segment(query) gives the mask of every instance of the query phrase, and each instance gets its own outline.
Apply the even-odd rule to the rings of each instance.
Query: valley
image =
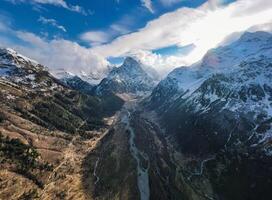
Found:
[[[163,130],[158,126],[157,121],[156,113],[147,111],[140,105],[142,97],[134,97],[131,99],[127,100],[119,114],[116,124],[112,127],[111,135],[104,139],[94,153],[88,154],[85,166],[93,165],[92,169],[88,174],[93,170],[93,177],[89,177],[94,184],[89,185],[89,192],[94,190],[92,198],[97,199],[144,199],[206,199],[202,194],[197,194],[190,185],[182,171],[182,161],[178,156],[179,154],[172,147],[167,139]],[[93,164],[96,159],[95,166]]]
[[[201,61],[188,67],[176,68],[160,81],[140,61],[128,56],[119,67],[113,67],[106,77],[96,86],[76,76],[63,77],[58,79],[49,73],[45,67],[10,49],[0,49],[0,160],[0,199],[36,199],[49,200],[53,199],[130,200],[253,200],[257,199],[264,200],[271,196],[272,176],[272,136],[271,132],[272,122],[272,79],[271,34],[264,32],[244,33],[239,39],[228,45],[208,51]]]

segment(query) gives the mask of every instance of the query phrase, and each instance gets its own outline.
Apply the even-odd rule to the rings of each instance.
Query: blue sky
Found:
[[[121,30],[112,31],[107,41],[108,42],[117,37],[125,33],[134,31],[144,26],[149,21],[156,18],[164,13],[171,11],[183,6],[196,7],[202,4],[205,0],[170,0],[169,3],[164,3],[166,0],[152,0],[152,9],[155,11],[150,11],[141,0],[97,0],[93,1],[87,0],[67,0],[65,1],[68,6],[79,6],[82,11],[74,11],[57,4],[49,3],[39,3],[29,0],[1,0],[0,14],[9,18],[12,22],[12,26],[16,29],[28,31],[49,39],[56,37],[60,37],[78,42],[83,45],[89,46],[90,44],[80,40],[80,34],[89,31],[101,31],[110,32],[111,26],[115,24],[119,26]],[[49,20],[55,20],[57,24],[53,24]]]
[[[11,47],[24,54],[37,60],[52,69],[63,68],[75,72],[102,73],[109,63],[119,64],[125,56],[131,55],[136,57],[145,64],[152,65],[159,70],[167,68],[168,70],[178,66],[190,64],[200,59],[206,51],[222,42],[224,38],[234,33],[240,33],[253,27],[268,27],[271,22],[272,4],[270,0],[152,0],[43,0],[0,0],[0,46]]]

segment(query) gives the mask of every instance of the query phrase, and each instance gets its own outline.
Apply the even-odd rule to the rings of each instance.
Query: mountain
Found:
[[[0,49],[0,160],[0,167],[1,185],[4,181],[6,186],[0,188],[0,198],[3,199],[58,199],[61,191],[64,189],[72,188],[70,195],[77,199],[81,198],[84,193],[80,183],[80,176],[81,164],[87,152],[91,151],[104,135],[105,131],[109,130],[109,117],[113,116],[123,105],[123,100],[116,96],[111,95],[104,97],[100,97],[88,95],[69,88],[61,81],[52,76],[45,67],[34,61],[18,53],[11,49]],[[72,180],[73,186],[69,185]],[[50,185],[54,185],[53,189]]]
[[[223,141],[212,141],[212,143],[217,144],[221,147],[228,137],[236,137],[236,140],[242,141],[250,138],[251,142],[260,143],[264,138],[268,139],[270,134],[269,129],[270,125],[272,98],[271,94],[272,88],[271,84],[272,70],[271,59],[264,57],[265,58],[243,62],[242,62],[237,69],[231,72],[221,73],[214,74],[203,82],[195,91],[190,94],[184,94],[177,98],[169,107],[165,114],[166,117],[177,118],[178,121],[183,121],[177,116],[182,116],[182,118],[188,122],[191,117],[195,120],[199,117],[203,120],[205,120],[205,125],[207,130],[209,120],[212,125],[211,126],[213,131],[205,132],[198,136],[199,141],[202,134],[209,138],[210,143],[213,137],[221,139]],[[236,136],[227,134],[231,128],[238,128],[238,126],[243,126],[242,133],[236,133]],[[204,153],[202,145],[208,140],[203,140],[197,148],[199,152]],[[210,134],[214,134],[215,130],[219,135],[211,137]],[[179,127],[185,122],[177,122]],[[184,135],[180,140],[186,141]],[[190,128],[194,129],[196,127],[191,124]],[[188,150],[193,151],[193,148],[188,147]],[[191,138],[192,131],[188,132]],[[201,120],[197,122],[201,124]],[[184,144],[183,147],[188,146]],[[215,151],[219,150],[217,147]],[[240,125],[236,123],[241,123]]]
[[[98,84],[100,83],[102,79],[106,77],[113,67],[112,66],[108,66],[104,69],[99,71],[93,72],[89,70],[89,72],[87,72],[83,70],[79,71],[71,70],[70,71],[66,69],[63,68],[53,69],[49,71],[57,78],[63,80],[68,79],[73,77],[77,77],[88,83],[93,86]]]
[[[81,92],[84,93],[92,95],[93,93],[93,91],[94,85],[91,84],[81,79],[80,77],[76,76],[70,76],[72,77],[67,77],[60,80],[64,83],[64,84],[73,89]]]
[[[133,93],[151,91],[155,85],[156,83],[155,79],[148,73],[145,71],[143,65],[141,64],[133,58],[129,57],[127,57],[122,65],[111,70],[107,77],[101,81],[101,82],[95,89],[95,90],[97,94],[101,94],[109,92],[120,93]]]
[[[145,103],[149,108],[154,110],[160,114],[162,123],[169,138],[177,150],[183,154],[184,170],[190,172],[188,177],[192,186],[196,185],[203,181],[209,182],[215,191],[212,198],[225,199],[252,199],[268,197],[270,193],[271,180],[272,171],[270,167],[272,163],[272,137],[271,133],[272,115],[272,34],[264,32],[256,32],[254,33],[245,33],[236,41],[229,45],[210,50],[200,62],[188,67],[181,67],[174,70],[163,80],[159,83]],[[199,162],[200,171],[193,171],[196,161]],[[199,188],[206,188],[200,184]],[[201,193],[205,191],[200,189]]]
[[[33,90],[40,91],[52,91],[59,88],[57,87],[63,87],[59,83],[59,81],[50,75],[48,71],[41,65],[35,61],[28,58],[18,53],[11,49],[0,49],[0,71],[1,81],[6,83],[15,84],[26,87]]]
[[[181,95],[186,93],[188,95],[197,89],[205,80],[211,76],[216,73],[222,73],[234,70],[238,67],[240,63],[247,60],[260,58],[263,56],[267,57],[271,57],[271,34],[266,32],[257,32],[253,33],[249,32],[245,32],[238,40],[229,45],[225,46],[221,46],[215,49],[208,51],[201,61],[188,67],[181,67],[177,68],[170,73],[166,78],[159,83],[153,91],[151,96],[150,105],[154,107],[158,106],[162,108],[165,107],[164,101],[168,103],[168,105],[170,101],[173,101]]]

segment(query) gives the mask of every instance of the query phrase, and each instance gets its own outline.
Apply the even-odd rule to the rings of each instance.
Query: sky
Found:
[[[12,48],[46,66],[53,71],[62,68],[75,74],[81,73],[99,75],[104,73],[108,69],[108,65],[121,63],[125,56],[134,56],[146,65],[152,66],[164,75],[174,68],[180,66],[187,66],[200,60],[208,50],[224,44],[226,37],[229,41],[237,37],[245,31],[272,30],[272,0],[266,0],[79,0],[0,0],[0,46]]]

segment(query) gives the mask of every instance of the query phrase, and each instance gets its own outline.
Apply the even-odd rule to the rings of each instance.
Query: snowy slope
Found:
[[[219,127],[224,127],[227,123],[231,127],[235,127],[235,123],[244,124],[237,133],[236,138],[233,142],[239,142],[251,139],[251,145],[265,142],[266,143],[271,141],[272,97],[272,59],[263,58],[247,62],[243,62],[237,69],[232,72],[226,73],[219,73],[212,76],[203,82],[197,90],[188,96],[185,95],[178,98],[170,107],[167,113],[175,112],[188,113],[189,115],[197,117],[204,116]],[[225,117],[234,122],[223,122]],[[226,137],[224,131],[222,131],[222,136]],[[242,134],[238,134],[238,132],[243,132]]]
[[[210,50],[204,57],[201,64],[202,67],[208,67],[212,68],[216,71],[221,71],[227,70],[228,71],[238,65],[243,61],[259,58],[263,56],[268,57],[272,57],[272,37],[271,33],[265,32],[256,32],[252,33],[250,32],[246,32],[236,41],[231,44],[227,46],[218,47],[218,48]]]
[[[88,73],[82,70],[79,72],[74,73],[66,69],[62,68],[51,70],[51,73],[57,78],[62,80],[69,79],[73,77],[77,77],[85,81],[94,86],[100,83],[102,79],[104,79],[108,74],[112,68],[112,66],[108,66],[106,69],[99,72],[90,72]]]
[[[38,62],[29,58],[26,57],[18,53],[12,49],[10,48],[0,48],[0,64],[3,65],[17,65],[17,67],[20,67],[22,65],[29,64],[36,67],[38,64]]]
[[[229,45],[216,48],[209,51],[207,53],[200,62],[188,67],[181,67],[174,70],[163,80],[159,83],[157,87],[154,89],[150,98],[152,106],[157,106],[159,103],[161,107],[164,107],[163,103],[167,100],[167,103],[172,102],[181,95],[187,94],[187,96],[196,90],[203,82],[214,74],[219,73],[229,72],[234,70],[238,67],[241,62],[259,59],[259,58],[263,57],[272,58],[272,34],[265,32],[256,32],[254,33],[246,32],[236,41]]]
[[[11,49],[7,48],[8,49],[0,49],[0,77],[1,81],[7,81],[12,83],[17,84],[21,87],[25,87],[31,89],[41,90],[43,91],[47,90],[56,89],[58,84],[57,83],[58,81],[52,76],[50,74],[45,67],[41,65],[37,62],[22,55]]]

